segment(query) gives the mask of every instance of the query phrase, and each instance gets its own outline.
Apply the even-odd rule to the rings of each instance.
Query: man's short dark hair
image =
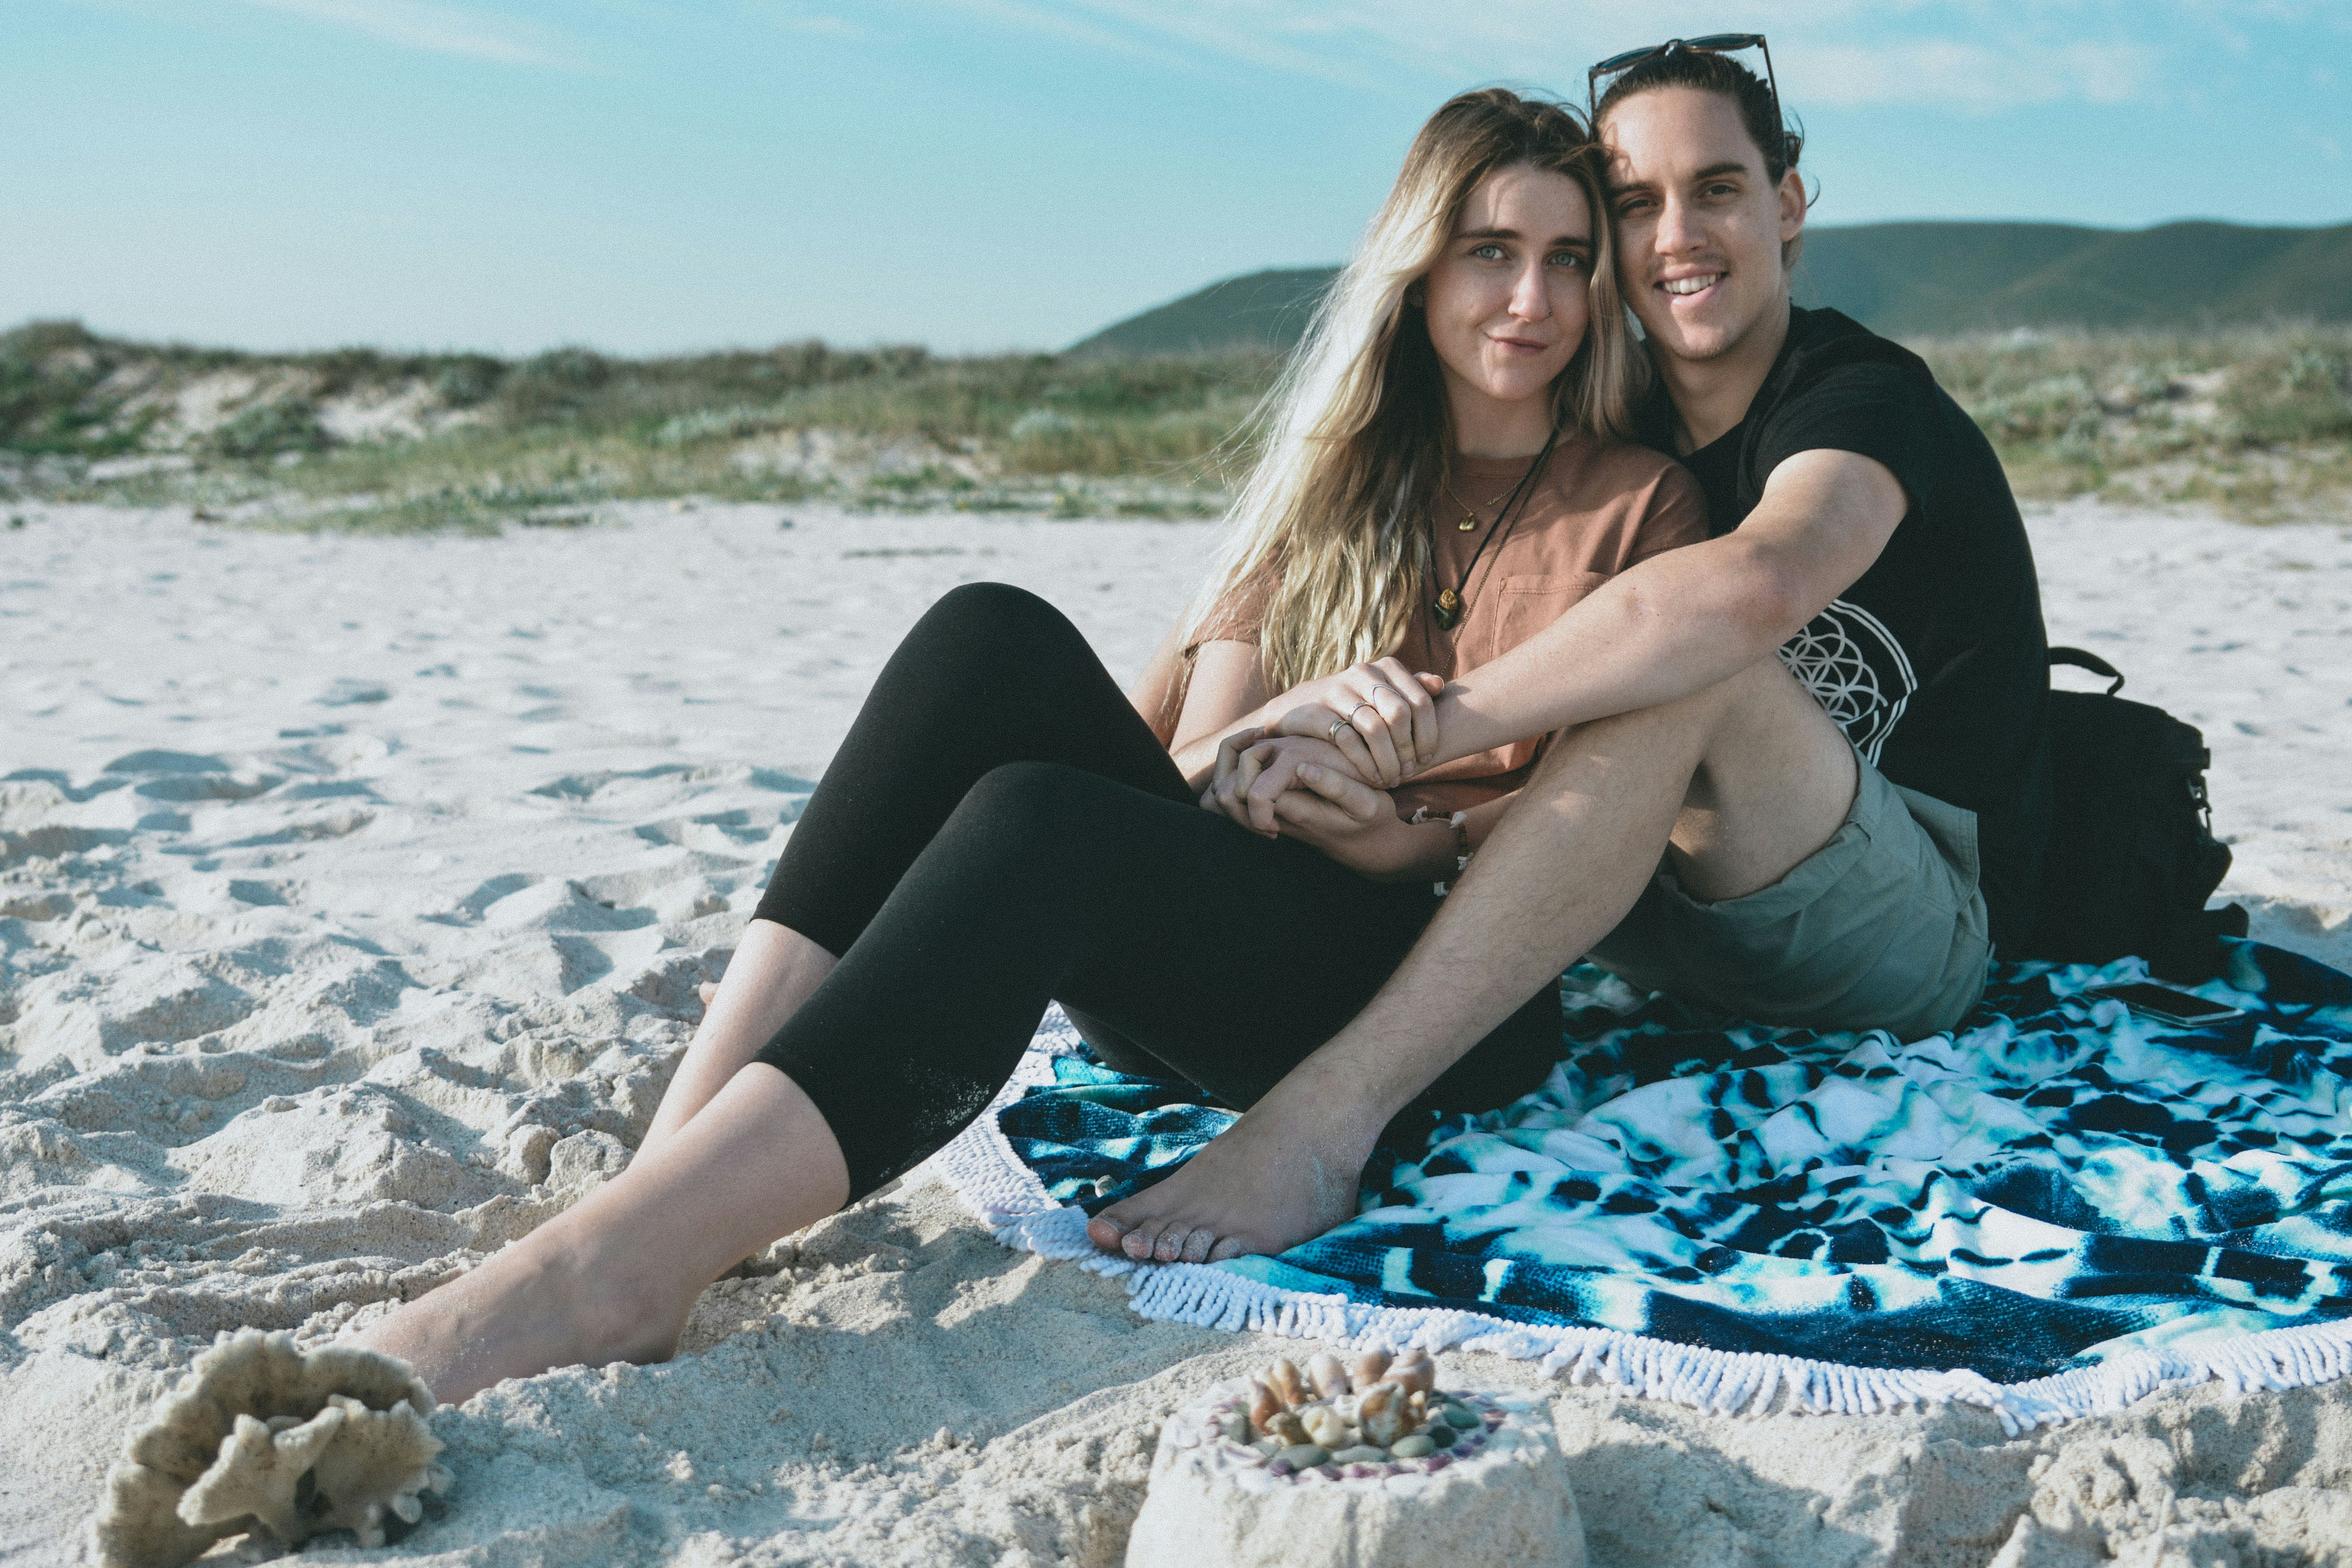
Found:
[[[1801,132],[1779,122],[1779,108],[1768,85],[1740,63],[1721,54],[1677,48],[1639,63],[1617,77],[1596,104],[1595,132],[1616,105],[1643,90],[1682,86],[1730,97],[1738,110],[1743,125],[1762,156],[1769,180],[1776,185],[1788,169],[1797,165],[1803,141]]]

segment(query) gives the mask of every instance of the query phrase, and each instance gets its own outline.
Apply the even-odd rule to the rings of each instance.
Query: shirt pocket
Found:
[[[1578,602],[1611,579],[1607,573],[1562,573],[1507,575],[1474,603],[1476,624],[1468,624],[1458,668],[1465,674],[1503,655],[1541,632]],[[1461,759],[1422,776],[1420,782],[1485,778],[1525,768],[1538,756],[1541,736],[1530,738]]]
[[[1540,633],[1573,605],[1610,580],[1609,574],[1597,573],[1518,574],[1502,578],[1494,601],[1496,613],[1474,660],[1465,660],[1465,668],[1491,661]]]

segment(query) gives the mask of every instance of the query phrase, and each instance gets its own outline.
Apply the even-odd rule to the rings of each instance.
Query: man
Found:
[[[1953,1026],[1982,993],[1988,960],[2027,931],[2049,815],[2046,652],[2034,571],[2022,524],[1991,447],[1915,356],[1834,313],[1795,310],[1789,287],[1807,205],[1775,93],[1730,58],[1673,44],[1624,70],[1600,102],[1622,290],[1644,329],[1658,380],[1643,437],[1684,460],[1707,490],[1713,537],[1625,571],[1513,653],[1454,683],[1437,699],[1440,761],[1552,731],[1545,758],[1412,952],[1362,1014],[1170,1179],[1097,1216],[1093,1239],[1139,1258],[1198,1261],[1289,1247],[1351,1215],[1357,1175],[1387,1121],[1490,1028],[1580,956],[1731,1016],[1921,1035]],[[1265,765],[1226,770],[1261,826],[1320,809],[1361,812],[1371,792],[1328,766],[1299,773],[1346,695],[1301,711]]]

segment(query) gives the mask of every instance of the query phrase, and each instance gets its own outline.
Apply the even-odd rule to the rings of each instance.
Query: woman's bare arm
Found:
[[[1194,790],[1205,788],[1213,772],[1220,741],[1254,716],[1267,697],[1257,645],[1234,641],[1209,641],[1198,646],[1187,695],[1171,745],[1171,753]]]
[[[1151,727],[1196,788],[1205,788],[1214,764],[1219,739],[1249,723],[1266,698],[1256,645],[1219,638],[1199,643],[1187,670],[1187,644],[1194,623],[1188,617],[1178,622],[1150,657],[1128,694],[1130,702]]]

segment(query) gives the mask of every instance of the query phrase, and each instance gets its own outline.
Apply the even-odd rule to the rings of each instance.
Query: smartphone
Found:
[[[2150,983],[2138,983],[2092,988],[2084,994],[2089,996],[2119,1001],[2133,1011],[2161,1021],[2184,1026],[2200,1026],[2244,1016],[2241,1009],[2216,1003],[2187,992]]]

